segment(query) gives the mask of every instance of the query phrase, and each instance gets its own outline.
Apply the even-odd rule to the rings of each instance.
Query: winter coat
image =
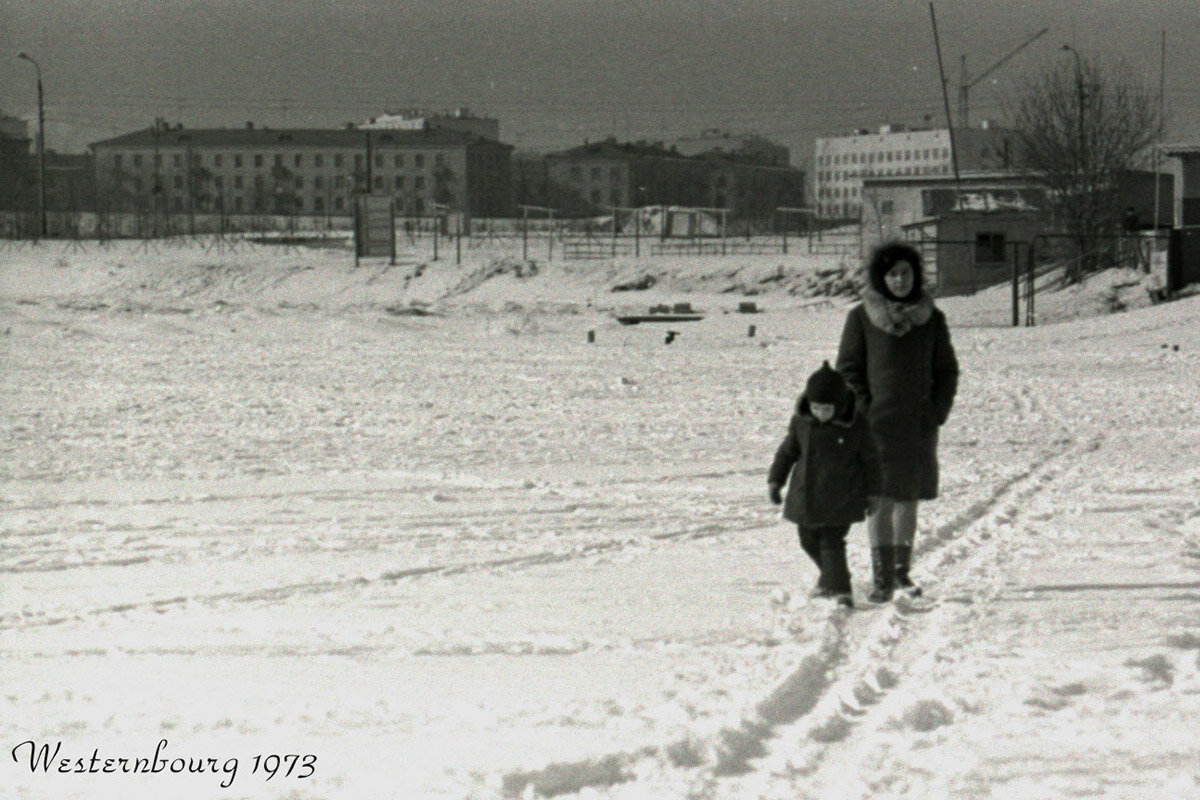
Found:
[[[787,483],[787,491],[783,506],[783,517],[803,527],[850,524],[864,519],[867,496],[878,495],[880,488],[880,469],[874,442],[865,419],[858,413],[854,403],[846,403],[845,407],[835,418],[822,424],[812,416],[806,396],[801,395],[789,425],[788,433],[778,448],[768,475],[768,482],[782,486]]]
[[[864,291],[863,302],[849,311],[842,334],[836,366],[856,393],[878,447],[882,468],[882,497],[904,501],[936,498],[938,491],[937,430],[947,420],[956,394],[959,369],[944,315],[923,292],[915,303],[902,304],[889,301],[870,288]]]

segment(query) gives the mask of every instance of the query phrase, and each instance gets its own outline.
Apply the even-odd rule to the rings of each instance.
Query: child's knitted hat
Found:
[[[825,361],[821,367],[809,377],[806,386],[805,395],[810,403],[832,404],[840,406],[849,389],[842,375],[830,366],[829,362]]]

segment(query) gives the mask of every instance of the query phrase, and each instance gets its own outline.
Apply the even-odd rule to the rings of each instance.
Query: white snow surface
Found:
[[[848,547],[859,607],[850,613],[806,596],[817,575],[766,495],[765,475],[805,376],[833,354],[850,296],[808,296],[832,283],[838,257],[799,255],[672,257],[522,262],[519,243],[465,251],[405,250],[397,264],[355,260],[344,250],[181,242],[0,247],[0,329],[4,366],[0,493],[0,798],[255,798],[343,800],[402,798],[1200,798],[1200,297],[1152,306],[1137,274],[1108,273],[1081,287],[1038,295],[1039,327],[1010,328],[1007,287],[943,301],[963,371],[957,404],[941,436],[941,497],[921,506],[915,573],[928,597],[869,607],[866,530],[854,526]],[[619,326],[613,314],[682,301],[707,314],[700,322]],[[644,274],[655,278],[649,291],[611,291]],[[255,756],[295,754],[272,775]],[[164,770],[128,772],[158,749]],[[33,765],[32,749],[46,745],[62,760]],[[171,773],[173,759],[193,759],[204,771]],[[750,299],[761,313],[736,313]]]

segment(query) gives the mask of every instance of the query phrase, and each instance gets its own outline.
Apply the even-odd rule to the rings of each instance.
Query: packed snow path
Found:
[[[593,316],[397,318],[368,309],[334,314],[308,309],[119,312],[21,298],[5,300],[1,650],[4,751],[0,783],[27,798],[161,797],[369,798],[538,796],[639,797],[1141,797],[1153,786],[1182,798],[1200,796],[1195,720],[1200,718],[1200,467],[1200,328],[1195,301],[1052,328],[953,330],[964,372],[959,402],[942,438],[943,497],[923,509],[917,572],[932,600],[843,613],[803,599],[815,576],[765,494],[764,475],[804,375],[834,351],[842,314],[780,310],[757,318],[758,337],[747,338],[744,318],[713,316],[665,347],[659,330],[622,329]],[[213,775],[42,774],[6,754],[22,741],[62,742],[65,756],[145,757],[165,738],[171,755],[240,758],[242,771],[226,790]],[[312,777],[265,779],[249,767],[255,753],[315,753]],[[854,529],[850,556],[860,598],[869,578],[864,532]]]

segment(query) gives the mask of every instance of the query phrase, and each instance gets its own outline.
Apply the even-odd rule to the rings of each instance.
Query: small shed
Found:
[[[1178,190],[1179,206],[1176,218],[1177,226],[1171,233],[1167,288],[1171,293],[1191,284],[1200,282],[1200,142],[1195,143],[1173,145],[1164,149],[1165,155],[1179,159],[1182,165],[1180,186]]]
[[[925,259],[927,276],[935,287],[937,296],[965,295],[1012,280],[1014,260],[1026,258],[1026,246],[1038,235],[1047,231],[1047,216],[1039,211],[972,211],[964,210],[919,221],[903,226],[902,237],[917,245]]]

